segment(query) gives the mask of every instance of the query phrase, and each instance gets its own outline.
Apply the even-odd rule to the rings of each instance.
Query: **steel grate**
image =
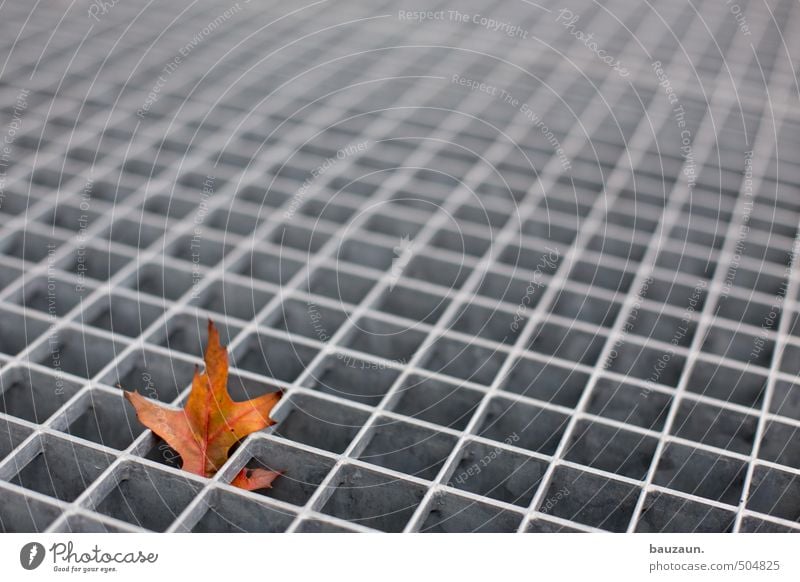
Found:
[[[52,6],[5,3],[0,9],[4,61],[0,72],[4,141],[0,166],[0,531],[488,531],[517,532],[798,531],[800,518],[800,332],[794,248],[800,219],[797,86],[791,58],[797,56],[798,7],[789,0],[722,2],[458,2],[317,2],[302,6],[243,0],[230,4],[201,0],[156,6],[128,1]],[[138,423],[119,387],[180,406],[201,356],[208,317],[216,321],[233,360],[231,391],[236,400],[284,389],[273,429],[249,436],[212,480],[181,472],[178,456]],[[228,484],[243,466],[286,470],[269,492],[244,492]],[[619,61],[607,67],[592,46]]]

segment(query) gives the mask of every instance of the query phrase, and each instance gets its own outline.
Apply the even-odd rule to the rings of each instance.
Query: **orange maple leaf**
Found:
[[[179,410],[155,403],[136,392],[125,391],[125,396],[135,408],[140,421],[168,443],[182,457],[182,469],[208,478],[216,473],[228,458],[230,447],[251,433],[272,425],[274,421],[268,415],[281,396],[280,392],[271,393],[243,402],[234,402],[228,393],[227,386],[229,365],[227,349],[221,345],[218,331],[210,319],[208,325],[208,344],[204,355],[205,369],[201,374],[196,368],[190,393],[184,408]],[[245,468],[233,479],[232,485],[250,490],[270,487],[272,481],[281,473],[262,469],[249,469]]]

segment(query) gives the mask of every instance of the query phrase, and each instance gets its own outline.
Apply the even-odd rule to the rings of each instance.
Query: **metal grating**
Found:
[[[424,2],[425,20],[402,2],[225,3],[201,1],[161,4],[98,2],[67,5],[3,4],[1,11],[3,137],[0,215],[0,529],[7,531],[797,531],[800,518],[800,416],[798,288],[793,250],[800,218],[797,87],[791,59],[797,52],[798,7],[790,0],[673,2]],[[174,454],[137,423],[118,387],[134,388],[163,402],[181,404],[199,358],[209,315],[221,328],[235,367],[230,390],[240,399],[283,388],[275,429],[247,437],[213,480],[182,473]],[[284,469],[287,473],[266,494],[243,492],[226,484],[244,465]],[[619,60],[616,69],[600,61],[594,47]]]

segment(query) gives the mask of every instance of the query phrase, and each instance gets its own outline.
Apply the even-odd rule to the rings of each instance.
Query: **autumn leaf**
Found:
[[[275,471],[269,471],[258,468],[255,469],[243,468],[232,481],[231,484],[242,489],[255,490],[265,488],[270,488],[272,482],[282,473]]]
[[[268,415],[280,398],[280,391],[242,402],[234,402],[228,392],[227,385],[229,365],[227,349],[221,345],[218,331],[210,319],[208,325],[208,344],[204,355],[205,371],[195,370],[190,393],[184,408],[179,410],[148,400],[137,392],[125,392],[125,396],[135,408],[140,421],[163,439],[181,455],[182,469],[198,475],[209,477],[215,474],[228,459],[230,448],[249,434],[275,424]],[[269,487],[279,473],[260,469],[243,469],[232,481],[232,485],[251,490]]]

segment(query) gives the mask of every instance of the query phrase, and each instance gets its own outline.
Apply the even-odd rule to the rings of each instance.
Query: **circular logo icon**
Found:
[[[44,559],[46,551],[43,545],[37,542],[30,542],[23,546],[20,552],[20,562],[23,568],[27,570],[33,570],[40,566]]]

